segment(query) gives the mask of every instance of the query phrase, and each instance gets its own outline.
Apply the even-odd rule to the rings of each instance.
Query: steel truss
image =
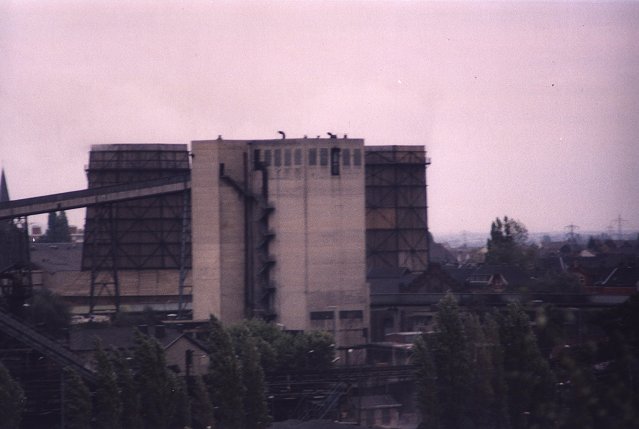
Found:
[[[405,146],[393,146],[389,147],[367,147],[366,154],[366,225],[367,267],[404,267],[414,271],[425,271],[428,267],[428,231],[426,189],[426,168],[430,162],[423,149],[416,149]]]
[[[83,270],[91,271],[90,312],[100,303],[103,310],[119,312],[121,288],[118,272],[122,270],[179,270],[179,283],[176,289],[178,296],[178,311],[181,316],[186,307],[185,292],[186,273],[191,266],[191,230],[190,191],[186,183],[182,191],[174,192],[87,208],[82,266]],[[190,174],[189,156],[185,145],[127,145],[94,145],[90,154],[90,162],[87,172],[90,189],[104,186],[182,176],[186,182]]]

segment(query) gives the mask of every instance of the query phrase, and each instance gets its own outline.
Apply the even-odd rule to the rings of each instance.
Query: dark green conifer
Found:
[[[20,424],[25,405],[25,398],[23,390],[17,381],[15,381],[5,366],[0,361],[0,429],[14,429],[20,427]]]
[[[211,315],[208,328],[209,369],[205,379],[211,401],[216,407],[215,412],[216,428],[221,429],[237,429],[243,427],[243,404],[244,392],[239,365],[229,335],[216,317]]]
[[[91,429],[92,410],[91,395],[89,390],[80,376],[73,370],[66,368],[64,371],[63,395],[64,393],[63,410],[64,429]]]
[[[95,410],[95,427],[105,429],[121,429],[122,405],[118,384],[117,376],[111,361],[109,357],[102,347],[102,343],[98,341],[95,355],[97,383],[94,400]]]

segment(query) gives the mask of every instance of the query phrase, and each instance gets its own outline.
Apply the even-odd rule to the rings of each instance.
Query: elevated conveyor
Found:
[[[190,188],[190,175],[183,175],[146,181],[81,190],[10,201],[0,203],[0,219],[6,219],[64,210],[67,210],[98,205],[108,203],[138,199],[158,195],[180,192]]]
[[[0,310],[0,331],[33,349],[38,351],[63,367],[69,367],[74,370],[84,379],[91,382],[95,382],[95,376],[94,372],[85,367],[82,361],[75,355],[63,346],[3,312]]]

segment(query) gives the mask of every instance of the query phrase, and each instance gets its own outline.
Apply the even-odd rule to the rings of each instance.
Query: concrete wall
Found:
[[[211,313],[220,318],[222,305],[221,296],[221,258],[220,221],[219,146],[213,141],[194,141],[191,148],[193,153],[191,176],[192,232],[193,276],[193,320],[203,320],[208,318]]]
[[[120,270],[118,274],[120,288],[121,306],[122,311],[140,311],[147,305],[161,311],[176,311],[178,307],[179,293],[179,270]],[[86,314],[89,310],[89,304],[91,277],[91,271],[67,270],[54,272],[42,271],[36,272],[36,277],[41,279],[38,285],[61,296],[72,305],[72,312],[78,314]],[[113,307],[112,287],[110,284],[107,289],[100,294],[99,285],[96,291],[96,307],[98,311],[103,307],[110,309]],[[184,298],[187,303],[191,300],[192,277],[191,271],[187,271],[185,282]]]
[[[366,341],[363,335],[369,319],[368,292],[365,279],[365,188],[362,139],[289,139],[284,140],[234,141],[217,140],[193,142],[192,182],[194,319],[202,319],[213,313],[226,323],[233,323],[249,313],[244,308],[247,290],[254,291],[258,301],[261,291],[256,289],[257,259],[255,245],[260,239],[255,224],[259,216],[256,199],[251,197],[262,193],[262,172],[254,168],[259,149],[260,160],[267,162],[268,186],[268,201],[275,209],[269,219],[269,228],[276,233],[268,251],[275,262],[271,270],[271,277],[276,288],[274,303],[275,321],[292,330],[326,329],[324,324],[311,319],[311,312],[333,313],[333,330],[339,333],[339,344],[359,344]],[[339,175],[331,169],[331,149],[339,149]],[[250,201],[254,210],[247,223],[244,201]],[[220,178],[219,164],[224,164],[223,174],[233,182]],[[242,189],[250,195],[242,196]]]
[[[311,320],[311,312],[333,312],[332,330],[338,333],[338,345],[363,343],[362,328],[368,326],[367,293],[365,281],[365,244],[364,169],[362,164],[355,166],[351,159],[348,166],[344,165],[340,156],[339,175],[333,175],[331,171],[331,148],[348,149],[351,157],[355,150],[363,151],[363,140],[341,139],[300,139],[261,144],[262,151],[282,149],[284,165],[287,159],[286,152],[291,151],[293,159],[290,166],[269,165],[269,201],[275,208],[271,223],[276,236],[271,250],[276,260],[273,272],[273,278],[277,286],[275,306],[279,321],[288,329],[327,329],[322,319],[318,321]],[[362,319],[349,329],[339,316],[341,311],[361,311]],[[310,150],[317,150],[316,165],[310,165]],[[295,149],[301,149],[301,165],[295,165]],[[328,151],[328,160],[323,164],[321,152]]]

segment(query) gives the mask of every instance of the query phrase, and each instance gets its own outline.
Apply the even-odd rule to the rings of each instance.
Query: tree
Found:
[[[67,429],[91,429],[91,424],[92,408],[90,391],[80,376],[73,370],[65,368],[64,373],[64,377],[65,381],[63,386],[64,390],[63,412],[64,426]]]
[[[290,336],[290,334],[284,332],[278,327],[272,323],[269,323],[259,319],[249,319],[230,327],[227,332],[233,337],[240,336],[245,330],[251,336],[258,351],[262,368],[266,373],[271,372],[276,370],[280,364],[279,350],[276,344],[281,343],[281,339],[286,336]]]
[[[261,365],[258,351],[255,340],[251,335],[247,328],[235,330],[232,337],[234,346],[240,362],[241,374],[244,390],[243,406],[245,414],[244,419],[244,424],[247,429],[263,429],[267,427],[271,420],[268,414],[268,409],[266,399],[266,390],[264,372]]]
[[[323,331],[314,331],[302,333],[285,332],[275,325],[261,320],[251,319],[230,327],[228,331],[231,336],[239,335],[236,332],[246,329],[253,339],[258,350],[262,367],[265,373],[283,370],[290,371],[308,369],[326,369],[333,366],[335,355],[334,339],[330,333]]]
[[[596,320],[606,333],[608,340],[604,347],[599,350],[598,361],[604,363],[605,370],[598,371],[597,396],[599,400],[598,411],[596,418],[597,427],[639,427],[639,384],[635,380],[639,379],[639,294],[634,294],[626,301],[620,305],[602,312]]]
[[[443,427],[452,429],[466,427],[469,416],[469,411],[468,407],[471,400],[469,381],[472,375],[471,363],[467,344],[468,340],[460,314],[456,299],[452,294],[447,294],[438,305],[438,311],[436,315],[436,331],[434,337],[433,351],[437,372],[437,385],[440,408],[440,417]]]
[[[487,242],[487,246],[488,252],[486,256],[486,262],[493,264],[505,264],[528,268],[529,264],[534,257],[535,249],[527,244],[528,238],[528,232],[524,224],[505,215],[503,220],[497,218],[491,223],[490,238]]]
[[[243,405],[244,391],[238,362],[229,335],[215,316],[211,315],[209,320],[207,345],[209,350],[209,368],[205,379],[211,400],[216,407],[215,413],[216,427],[220,429],[237,429],[243,426]]]
[[[50,335],[57,338],[61,338],[65,336],[70,324],[71,317],[69,307],[58,295],[46,289],[42,289],[36,291],[30,301],[28,309],[27,316],[30,322],[41,330]]]
[[[472,427],[472,412],[470,405],[473,399],[471,385],[472,374],[471,361],[469,352],[468,339],[455,297],[451,294],[447,294],[438,305],[438,311],[436,315],[436,328],[434,333],[422,339],[416,343],[416,362],[418,366],[419,379],[418,384],[418,396],[420,400],[420,406],[426,427],[453,429]]]
[[[97,387],[95,393],[95,407],[96,427],[106,429],[117,429],[121,427],[122,411],[122,403],[119,392],[116,373],[112,364],[107,354],[103,349],[100,341],[98,340],[95,355],[97,383]]]
[[[551,428],[556,417],[555,399],[555,380],[548,363],[542,355],[538,347],[536,338],[530,326],[530,319],[519,303],[510,303],[504,312],[498,314],[499,334],[504,356],[504,374],[508,391],[508,406],[511,423],[514,429],[522,429],[530,427]]]
[[[48,216],[47,229],[45,233],[40,239],[41,242],[52,243],[59,243],[70,242],[71,238],[68,221],[65,211],[61,211],[58,213],[54,212],[50,212]]]
[[[140,401],[133,374],[127,360],[127,356],[123,352],[114,351],[112,355],[112,363],[117,379],[120,402],[122,404],[121,417],[121,428],[128,429],[139,428],[143,426],[140,413]]]
[[[0,361],[0,429],[14,429],[20,427],[20,424],[25,405],[25,398],[23,390],[19,384],[11,376],[7,368]]]
[[[193,427],[196,429],[204,429],[208,427],[212,427],[214,423],[214,408],[204,382],[200,376],[196,376],[192,379],[190,392],[191,402],[191,414]]]
[[[492,424],[494,429],[507,429],[511,428],[508,411],[508,395],[505,377],[504,360],[504,350],[501,343],[499,333],[499,326],[492,313],[488,313],[484,315],[482,327],[486,346],[489,353],[489,366],[492,370],[490,375],[491,381],[493,399],[492,403],[488,406],[491,417]]]
[[[170,383],[170,394],[172,403],[175,404],[175,411],[173,414],[169,428],[183,428],[191,426],[191,408],[190,399],[185,381],[175,373],[170,371],[168,372]]]
[[[440,429],[441,425],[439,415],[440,408],[437,391],[437,370],[432,351],[434,347],[433,342],[429,341],[429,337],[424,334],[417,338],[414,346],[412,359],[416,368],[416,383],[418,406],[422,418],[422,422],[419,428],[430,429]]]
[[[136,346],[134,352],[134,357],[136,368],[135,381],[140,400],[140,413],[144,427],[156,429],[167,429],[172,420],[176,409],[172,391],[175,387],[167,368],[164,352],[159,343],[155,340],[136,331],[135,336]]]
[[[495,421],[499,408],[496,404],[498,397],[495,382],[496,369],[494,366],[500,364],[496,361],[493,351],[492,342],[488,340],[478,315],[467,312],[462,319],[466,333],[468,352],[470,360],[471,369],[469,382],[470,394],[475,400],[470,402],[469,411],[476,428],[491,429],[498,427]]]
[[[55,225],[56,231],[56,241],[61,243],[66,242],[71,242],[71,237],[69,227],[68,219],[67,219],[65,211],[60,211],[57,216]]]

